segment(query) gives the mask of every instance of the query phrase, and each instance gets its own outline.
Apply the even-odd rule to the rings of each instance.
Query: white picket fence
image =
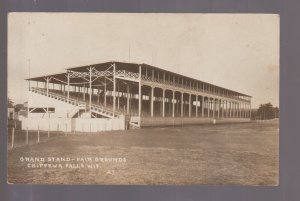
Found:
[[[102,131],[121,130],[125,130],[125,120],[122,118],[109,119],[107,118],[26,118],[22,120],[22,130],[33,130],[52,131],[75,132],[98,132]]]

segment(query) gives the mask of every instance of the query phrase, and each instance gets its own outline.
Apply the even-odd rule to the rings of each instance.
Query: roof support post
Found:
[[[237,116],[237,112],[236,114],[237,109],[237,105],[235,101],[234,104],[234,118],[238,117]]]
[[[222,112],[221,117],[224,118],[224,102],[225,101],[221,100],[221,104]]]
[[[165,117],[165,89],[162,89],[162,96],[163,94],[162,101],[162,117]]]
[[[195,108],[196,106],[195,112],[195,116],[198,117],[198,95],[196,95],[196,101]]]
[[[174,119],[175,115],[175,91],[172,91],[172,116]]]
[[[251,101],[250,99],[249,108],[249,117],[251,120]]]
[[[113,118],[115,118],[115,114],[116,100],[116,77],[115,79],[116,71],[116,66],[114,62],[113,67]]]
[[[97,102],[99,105],[100,101],[100,97],[99,92],[100,94],[100,89],[98,87],[97,92]]]
[[[229,117],[232,118],[232,102],[230,100],[229,105]]]
[[[47,78],[46,81],[46,85],[47,97],[49,96],[49,78]]]
[[[207,104],[208,108],[207,106],[208,112],[208,119],[210,116],[210,109],[211,107],[210,98],[209,96],[207,100]]]
[[[226,102],[226,108],[225,117],[228,118],[229,117],[228,112],[228,101],[226,99],[225,104]]]
[[[241,102],[239,102],[239,118],[243,117],[242,116],[241,109]]]
[[[70,77],[69,73],[67,73],[67,103],[69,103],[69,89]],[[48,91],[48,87],[47,85],[47,89]]]
[[[106,86],[106,78],[105,76],[104,90],[104,106],[106,107],[107,100],[105,99],[107,99],[106,96],[107,91]]]
[[[202,119],[204,116],[204,96],[202,96],[201,111],[202,109],[201,114]]]
[[[151,112],[151,117],[155,116],[154,115],[153,111],[154,103],[154,87],[151,87],[151,102],[150,106]]]
[[[92,117],[92,110],[91,112],[92,108],[92,67],[90,67],[89,70],[89,109],[90,117]]]
[[[191,107],[192,109],[191,100],[191,93],[189,93],[189,119],[191,116]],[[190,83],[191,83],[191,82],[190,81]],[[190,85],[190,87],[191,87],[191,86]]]
[[[130,99],[129,88],[129,83],[127,86],[127,114],[129,114],[130,101],[129,97]]]
[[[183,90],[181,93],[181,117],[183,117]]]
[[[221,100],[219,98],[217,102],[218,108],[218,120],[220,117],[220,108]]]
[[[243,105],[244,117],[245,119],[246,117],[246,104],[244,103]]]
[[[83,101],[85,101],[85,93],[86,89],[85,88],[85,83],[82,89],[83,95]]]
[[[139,65],[139,109],[138,107],[139,111],[138,109],[139,119],[139,125],[141,125],[141,117],[142,103],[142,98],[141,83],[141,65]]]
[[[152,82],[154,82],[154,69],[152,69]]]
[[[117,92],[118,90],[117,95],[117,107],[119,111],[120,105],[120,96],[119,83],[117,84],[116,82],[117,86]]]
[[[213,118],[215,118],[216,102],[216,100],[217,99],[213,98],[213,102],[212,105],[213,103],[212,108],[213,106],[212,110],[213,108]]]

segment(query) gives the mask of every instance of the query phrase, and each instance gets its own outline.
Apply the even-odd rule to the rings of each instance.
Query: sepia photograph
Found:
[[[279,46],[280,18],[275,14],[229,14],[155,13],[8,13],[8,65],[7,164],[7,183],[12,184],[158,185],[218,185],[279,186],[279,63],[280,59]]]

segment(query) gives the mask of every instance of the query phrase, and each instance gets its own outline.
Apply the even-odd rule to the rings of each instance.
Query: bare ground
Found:
[[[272,122],[194,126],[184,127],[152,128],[137,130],[103,132],[96,134],[81,134],[57,135],[48,139],[44,135],[40,143],[33,143],[8,150],[8,183],[50,184],[98,184],[161,185],[169,184],[174,185],[214,184],[231,185],[278,185],[279,143],[279,126],[277,120]],[[58,157],[78,159],[87,157],[96,158],[126,158],[126,162],[100,162],[100,167],[92,169],[88,168],[28,168],[27,163],[21,162],[20,157]],[[84,162],[85,165],[94,163]],[[61,162],[64,166],[67,162]]]

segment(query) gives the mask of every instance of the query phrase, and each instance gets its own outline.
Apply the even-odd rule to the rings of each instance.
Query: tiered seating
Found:
[[[98,101],[93,100],[91,106],[92,112],[103,116],[111,118],[114,116],[113,114],[113,110],[112,106],[107,104],[106,107],[100,103],[96,102]],[[86,106],[87,108],[89,104],[88,100],[90,99],[86,98],[87,99],[83,100],[83,95],[79,93],[74,92],[70,92],[72,93],[69,93],[69,104],[71,104],[80,107],[77,109],[87,109]],[[68,103],[67,93],[65,93],[59,90],[54,90],[52,89],[48,91],[48,97]],[[43,88],[31,88],[32,92],[47,96],[47,90]],[[123,114],[123,111],[121,110],[116,109],[115,111],[115,117],[118,117]]]

